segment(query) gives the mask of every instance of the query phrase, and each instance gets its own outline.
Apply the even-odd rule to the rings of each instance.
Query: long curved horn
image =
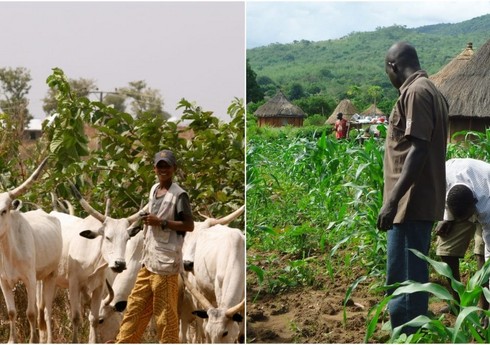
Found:
[[[45,166],[48,160],[48,157],[46,157],[37,168],[31,175],[28,179],[24,181],[21,185],[17,187],[8,193],[11,199],[14,199],[26,192],[26,191],[39,176],[40,175],[42,170]]]
[[[103,304],[104,306],[108,306],[112,301],[114,298],[114,292],[112,287],[107,279],[106,280],[106,285],[108,289],[109,295],[103,300]]]
[[[225,316],[229,318],[233,317],[233,315],[242,310],[243,308],[244,310],[245,300],[244,298],[240,303],[235,306],[234,306],[230,308],[225,312]]]
[[[206,310],[207,310],[214,307],[213,306],[206,298],[203,294],[190,284],[190,283],[185,275],[186,274],[181,273],[181,276],[184,282],[184,284],[191,293],[199,302]]]
[[[55,211],[58,211],[58,207],[57,198],[54,192],[50,192],[52,205],[52,209]]]
[[[106,201],[105,217],[109,217],[110,213],[111,204],[111,200],[109,197]]]
[[[230,214],[224,217],[217,219],[209,219],[210,225],[211,226],[217,225],[218,224],[225,225],[230,223],[237,218],[243,213],[245,209],[245,205],[242,205],[242,206]]]
[[[73,205],[67,200],[62,200],[62,203],[66,206],[64,207],[68,210],[68,214],[71,215],[75,215],[75,211]]]
[[[145,211],[147,211],[149,208],[149,203],[147,204],[143,207],[143,200],[141,204],[140,210],[134,214],[130,216],[127,218],[129,222],[129,223],[133,223],[134,221],[138,220],[140,216],[140,212]]]
[[[106,217],[97,211],[92,207],[89,204],[82,196],[74,184],[70,181],[68,181],[69,184],[73,194],[74,194],[75,198],[79,201],[84,210],[98,220],[103,223],[105,221]]]

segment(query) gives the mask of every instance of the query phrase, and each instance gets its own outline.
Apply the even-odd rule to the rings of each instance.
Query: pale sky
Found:
[[[319,41],[331,39],[337,39],[355,31],[358,32],[373,31],[378,27],[386,27],[394,24],[405,25],[410,28],[442,23],[456,23],[490,13],[490,1],[444,1],[440,0],[422,1],[288,1],[258,1],[248,0],[247,5],[247,49],[267,45],[273,43],[291,43],[295,40],[302,40]]]
[[[36,118],[45,118],[42,108],[42,99],[47,93],[46,79],[55,67],[61,68],[69,79],[94,79],[100,91],[113,91],[118,87],[127,86],[130,81],[145,80],[148,87],[159,90],[164,100],[164,110],[177,117],[181,116],[181,110],[175,110],[179,101],[183,98],[195,103],[223,120],[228,121],[227,108],[236,97],[245,99],[245,4],[241,2],[209,2],[205,1],[191,2],[40,2],[0,2],[0,67],[26,67],[32,76],[30,95],[30,113]],[[98,95],[93,94],[90,99],[98,99]]]

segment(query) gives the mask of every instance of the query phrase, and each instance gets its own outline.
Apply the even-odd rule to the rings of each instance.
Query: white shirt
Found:
[[[468,186],[473,192],[474,196],[477,200],[476,209],[476,217],[478,221],[482,226],[483,238],[486,244],[486,259],[490,254],[490,169],[490,164],[483,161],[469,158],[457,158],[446,161],[446,192],[456,184],[463,184]],[[454,219],[448,210],[446,204],[446,209],[444,219],[448,220]]]
[[[479,160],[468,158],[449,159],[446,163],[446,191],[449,191],[455,184],[463,184],[468,186],[473,192],[474,196],[477,200],[476,209],[478,221],[482,224],[487,224],[490,231],[490,164]]]

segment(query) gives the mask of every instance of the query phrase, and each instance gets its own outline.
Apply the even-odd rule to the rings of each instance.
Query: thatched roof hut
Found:
[[[438,87],[448,101],[449,105],[450,128],[450,134],[463,130],[470,130],[483,131],[490,126],[490,39],[473,55],[473,57],[442,81]]]
[[[254,114],[258,119],[259,126],[270,125],[268,126],[278,127],[287,125],[291,125],[299,127],[303,125],[303,121],[306,115],[301,108],[291,103],[285,96],[282,91],[278,91],[278,93],[255,111]]]
[[[433,75],[430,76],[430,80],[438,87],[442,84],[445,83],[446,79],[455,73],[459,71],[459,69],[463,66],[473,57],[474,53],[473,47],[471,42],[469,42],[464,50],[457,56],[453,59],[439,71]]]
[[[364,112],[361,113],[361,115],[368,116],[385,116],[385,114],[374,104],[371,105],[371,106],[367,108]]]
[[[339,102],[339,103],[329,118],[327,119],[325,123],[328,124],[332,125],[336,123],[338,113],[341,112],[346,120],[349,121],[353,115],[358,113],[357,109],[352,102],[348,99],[343,99],[343,100]]]

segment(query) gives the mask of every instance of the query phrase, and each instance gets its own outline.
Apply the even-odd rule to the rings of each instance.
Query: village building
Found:
[[[361,113],[362,116],[374,118],[386,117],[386,116],[375,104],[371,104],[366,110]]]
[[[355,115],[359,113],[359,111],[349,99],[343,99],[343,100],[339,102],[339,103],[335,109],[326,121],[325,124],[334,125],[337,119],[337,115],[338,113],[342,113],[344,119],[348,120],[346,121],[351,121],[351,118]]]
[[[265,104],[261,105],[254,113],[258,120],[258,126],[261,127],[265,126],[280,127],[289,125],[297,127],[303,126],[303,121],[307,116],[301,108],[291,103],[285,96],[281,90],[276,95],[268,100]]]
[[[471,43],[455,58],[437,73],[430,77],[431,79],[446,98],[449,104],[449,134],[451,138],[457,132],[470,130],[483,132],[490,127],[490,68],[490,39],[477,51],[473,53],[473,48]]]
[[[29,122],[24,130],[23,135],[23,139],[29,141],[34,141],[38,139],[42,136],[42,126],[43,120],[35,118],[34,118],[29,121]]]

